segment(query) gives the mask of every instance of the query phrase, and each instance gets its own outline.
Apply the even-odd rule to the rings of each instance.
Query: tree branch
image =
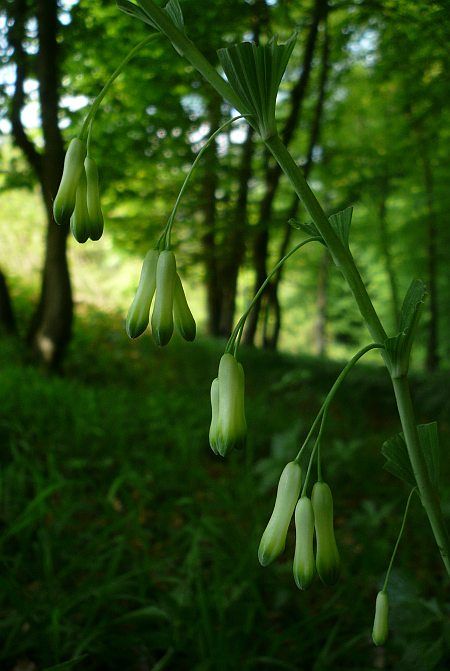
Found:
[[[13,96],[12,94],[9,116],[12,128],[12,132],[15,143],[23,152],[27,159],[39,178],[41,177],[42,171],[42,158],[35,145],[30,139],[24,128],[21,117],[21,113],[23,109],[25,101],[24,83],[26,78],[27,64],[27,56],[23,46],[23,42],[25,34],[26,11],[27,9],[25,0],[17,0],[11,5],[10,16],[14,20],[8,32],[8,40],[14,51],[14,61],[16,68],[16,75]]]

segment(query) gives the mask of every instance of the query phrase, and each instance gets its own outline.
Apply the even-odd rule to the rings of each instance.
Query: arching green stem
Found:
[[[375,349],[384,349],[384,345],[377,343],[371,343],[360,350],[350,359],[337,378],[329,392],[316,417],[306,438],[295,459],[298,462],[320,420],[321,422],[319,432],[312,450],[303,489],[305,493],[312,464],[316,451],[320,457],[320,445],[330,405],[340,387],[355,364],[368,352]],[[318,476],[319,482],[322,478],[321,469],[318,458]]]
[[[85,139],[90,126],[94,119],[96,113],[103,99],[113,83],[136,53],[159,35],[158,33],[154,33],[138,43],[135,47],[133,47],[109,78],[92,104],[90,109],[85,119],[79,136],[81,139]]]
[[[224,131],[229,126],[238,120],[244,118],[242,115],[237,115],[220,126],[208,139],[198,153],[186,177],[180,190],[171,213],[168,220],[164,231],[160,239],[160,243],[168,250],[170,247],[170,238],[174,220],[182,197],[193,173],[197,165],[205,152],[220,133]]]
[[[308,238],[297,245],[278,261],[258,290],[246,310],[237,323],[226,345],[225,352],[230,352],[234,344],[234,354],[237,351],[245,322],[251,310],[254,306],[273,276],[286,261],[294,254],[308,243],[321,240],[321,238],[316,236]]]
[[[417,492],[417,488],[413,488],[409,494],[405,508],[401,526],[393,552],[390,561],[383,586],[382,591],[385,592],[387,588],[390,575],[396,555],[403,533],[409,509],[413,494]]]

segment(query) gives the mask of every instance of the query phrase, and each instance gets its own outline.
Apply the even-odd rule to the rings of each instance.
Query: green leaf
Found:
[[[289,225],[297,230],[301,230],[302,231],[310,236],[316,237],[320,237],[322,244],[325,244],[319,232],[314,223],[304,223],[300,222],[294,218],[288,220]]]
[[[399,377],[406,374],[408,370],[411,350],[421,311],[427,292],[425,285],[421,280],[413,280],[407,292],[402,305],[400,316],[400,331],[396,336],[386,339],[384,345],[390,361],[390,372],[393,377]]]
[[[417,325],[421,309],[423,305],[427,292],[426,285],[420,280],[416,279],[412,281],[406,294],[402,305],[400,317],[400,331],[405,333],[414,331]]]
[[[330,216],[329,219],[331,225],[343,244],[348,247],[349,243],[349,237],[353,211],[353,207],[351,206]]]
[[[239,112],[252,117],[252,121],[263,139],[269,138],[276,132],[275,115],[276,100],[279,86],[296,41],[295,33],[284,45],[278,45],[275,36],[265,45],[257,45],[253,43],[245,42],[218,51],[219,59],[229,83],[241,103]]]
[[[418,425],[419,438],[426,463],[429,476],[433,486],[437,489],[439,488],[440,466],[440,453],[438,431],[436,422],[432,422],[427,424]]]
[[[165,10],[179,30],[182,32],[185,32],[185,27],[183,14],[178,0],[170,0],[165,7]]]
[[[157,30],[159,30],[158,26],[151,17],[142,5],[137,5],[129,0],[116,0],[116,3],[119,9],[125,13],[133,17],[141,20]],[[182,32],[185,32],[184,20],[181,8],[178,0],[169,0],[164,9],[178,29]]]
[[[141,20],[155,29],[157,29],[157,27],[145,10],[138,6],[134,3],[129,0],[116,0],[117,7],[123,12],[135,18]]]
[[[386,459],[384,466],[385,469],[411,486],[415,487],[416,483],[410,462],[403,434],[397,434],[383,443],[381,452]]]
[[[403,434],[399,433],[385,442],[382,447],[382,453],[386,460],[384,468],[400,479],[415,487],[416,483]],[[426,464],[429,477],[434,487],[438,489],[439,485],[440,467],[440,453],[437,424],[436,422],[419,425],[417,427],[420,443]]]

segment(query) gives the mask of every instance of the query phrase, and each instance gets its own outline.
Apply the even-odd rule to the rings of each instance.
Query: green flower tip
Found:
[[[70,226],[73,236],[78,243],[85,243],[89,237],[89,217],[87,207],[87,202],[86,193],[87,189],[86,178],[84,171],[80,175],[76,192],[76,198],[74,211],[70,219]]]
[[[293,565],[293,572],[295,583],[299,589],[304,590],[310,586],[314,578],[315,572],[315,563],[313,547],[314,535],[314,514],[311,501],[308,497],[302,496],[296,505],[295,514],[296,541]]]
[[[340,574],[340,559],[338,550],[335,539],[333,523],[333,501],[331,491],[328,485],[324,482],[316,482],[313,488],[311,499],[314,515],[316,539],[316,567],[320,578],[324,584],[330,586],[335,584],[339,578]]]
[[[104,223],[100,199],[98,169],[95,161],[92,157],[87,156],[84,163],[87,185],[87,206],[89,221],[89,236],[91,240],[96,241],[100,239],[103,233]]]
[[[194,341],[196,334],[196,323],[189,307],[181,281],[178,272],[175,279],[173,311],[174,311],[174,322],[178,331],[185,340],[190,341]]]
[[[76,206],[76,194],[79,181],[83,171],[84,161],[86,154],[86,144],[80,138],[73,138],[70,143],[65,158],[62,178],[53,205],[53,212],[56,223],[61,225],[68,224]]]
[[[168,250],[164,250],[159,254],[156,272],[156,289],[155,302],[151,319],[153,337],[157,345],[164,346],[170,341],[173,333],[173,312],[174,294],[176,278],[176,261],[173,252]]]
[[[384,591],[380,591],[377,596],[374,621],[372,633],[372,638],[375,645],[378,646],[384,645],[388,637],[388,621],[389,607],[388,594]]]
[[[300,493],[301,483],[301,469],[298,463],[294,461],[288,463],[283,470],[278,485],[276,499],[273,512],[261,539],[258,551],[258,558],[261,565],[266,566],[276,559],[284,550],[288,528]]]
[[[221,358],[218,376],[212,383],[211,394],[212,417],[209,436],[211,448],[216,453],[224,457],[230,449],[241,449],[245,447],[247,431],[245,415],[245,378],[243,369],[232,354],[226,352]]]

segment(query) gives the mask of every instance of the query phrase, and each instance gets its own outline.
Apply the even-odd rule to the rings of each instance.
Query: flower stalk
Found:
[[[313,192],[308,185],[302,171],[297,165],[278,134],[268,137],[264,137],[264,142],[287,177],[299,198],[305,206],[337,265],[351,289],[363,319],[373,339],[384,344],[387,335],[369,296],[349,249],[342,242],[334,230]],[[392,364],[386,351],[381,351],[384,361],[393,379],[394,390],[406,444],[421,500],[430,522],[446,571],[450,575],[449,541],[437,494],[431,482],[420,445],[407,377],[393,378]],[[184,56],[191,64],[236,110],[245,115],[248,110],[242,109],[242,102],[229,83],[225,81],[165,11],[152,0],[140,0],[140,4],[159,30],[166,35],[178,52]]]

